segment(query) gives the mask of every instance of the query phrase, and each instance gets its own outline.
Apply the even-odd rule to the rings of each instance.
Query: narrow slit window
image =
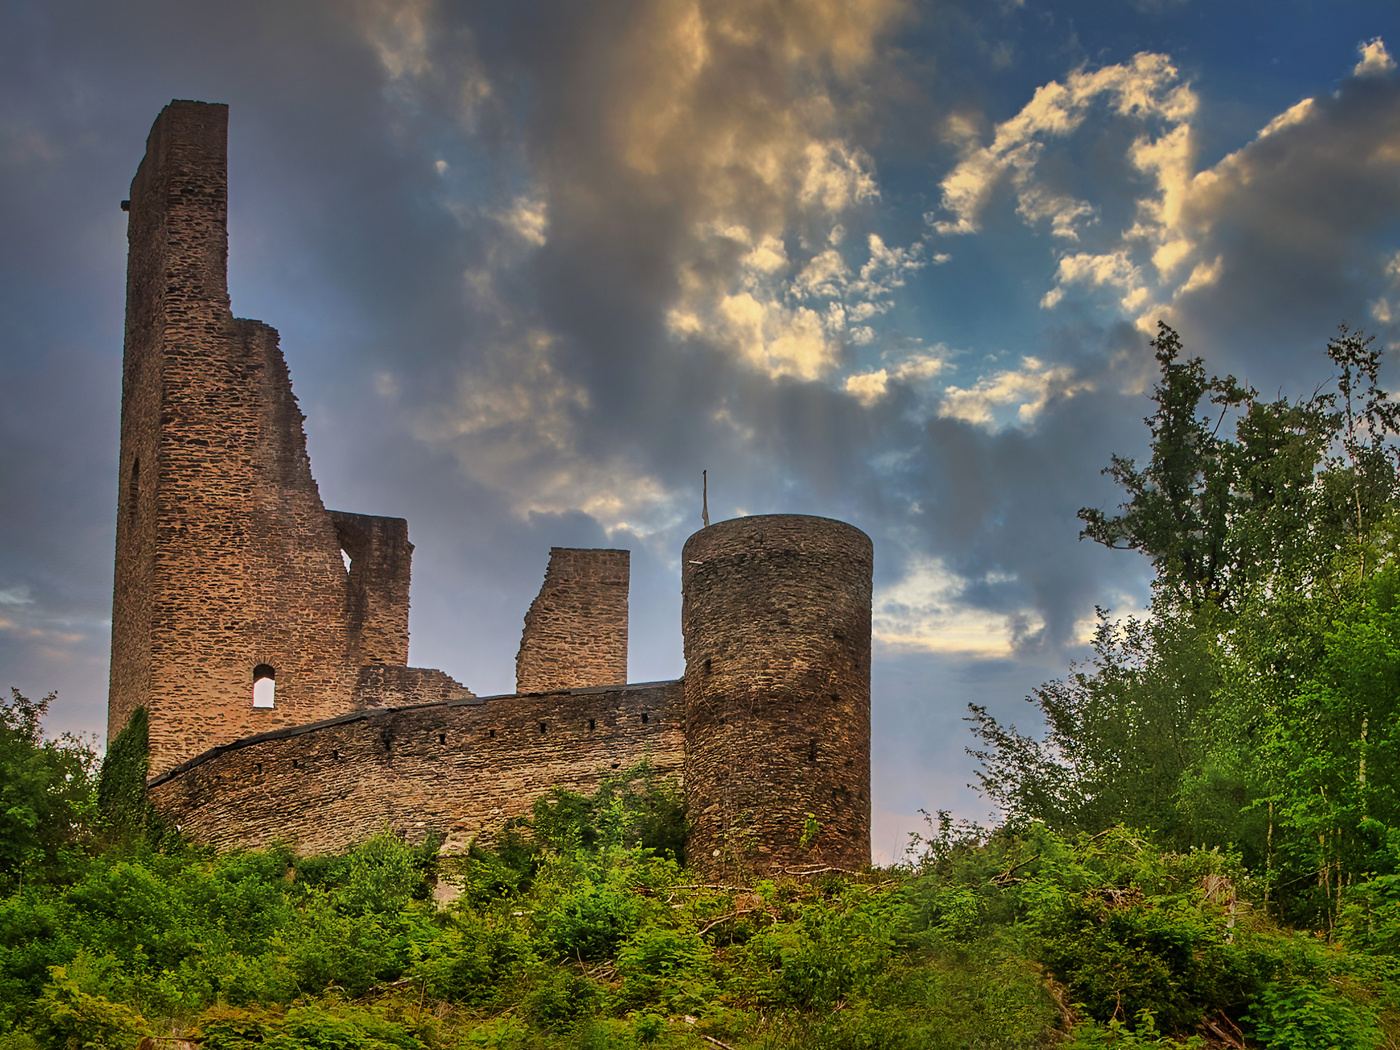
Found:
[[[140,462],[138,457],[133,460],[128,489],[128,521],[135,522],[140,490]]]
[[[351,569],[352,561],[351,555],[342,548],[340,552],[341,558],[347,573],[349,573]]]
[[[270,709],[275,707],[275,670],[268,664],[259,664],[254,668],[253,677],[253,707]]]

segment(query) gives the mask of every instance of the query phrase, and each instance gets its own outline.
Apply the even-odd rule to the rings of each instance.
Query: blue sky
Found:
[[[1322,347],[1343,321],[1400,349],[1400,14],[1394,3],[972,2],[689,0],[491,5],[423,0],[252,0],[240,3],[9,1],[0,8],[0,351],[0,680],[34,696],[58,689],[50,728],[100,732],[104,721],[115,498],[127,188],[155,113],[173,97],[230,104],[230,282],[235,313],[277,326],[307,422],[313,468],[327,506],[407,517],[416,546],[411,660],[448,671],[482,695],[509,691],[521,623],[552,546],[626,546],[633,551],[631,679],[680,674],[678,550],[699,523],[700,471],[709,470],[711,517],[786,511],[838,516],[865,528],[877,545],[874,767],[877,854],[895,852],[920,807],[981,817],[963,717],[968,701],[1030,726],[1025,694],[1081,657],[1096,605],[1132,613],[1149,594],[1142,560],[1078,541],[1077,509],[1117,502],[1101,471],[1112,453],[1142,455],[1153,363],[1147,341],[1161,317],[1218,373],[1232,372],[1265,393],[1305,394],[1329,378]]]

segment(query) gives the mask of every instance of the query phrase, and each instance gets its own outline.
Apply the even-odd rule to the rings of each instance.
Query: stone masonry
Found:
[[[759,516],[718,523],[691,536],[682,552],[684,679],[626,686],[629,552],[552,548],[542,588],[527,613],[517,663],[517,695],[481,699],[441,670],[408,667],[411,545],[404,520],[325,509],[311,473],[301,415],[274,328],[232,316],[226,285],[227,106],[175,101],[159,114],[130,190],[128,275],[108,733],[114,738],[140,706],[150,715],[150,799],[185,834],[223,849],[256,848],[281,840],[304,852],[341,850],[387,826],[413,842],[437,833],[450,853],[493,841],[508,818],[524,814],[551,785],[591,793],[603,777],[646,760],[659,774],[683,780],[692,826],[690,861],[702,874],[739,878],[798,871],[815,863],[858,868],[869,861],[871,542],[842,521],[796,515]]]
[[[516,691],[521,694],[581,686],[625,684],[627,675],[629,552],[625,550],[597,549],[569,549],[554,547],[551,552],[543,586],[527,612],[516,667]]]
[[[762,515],[720,522],[690,536],[682,551],[682,628],[685,652],[685,788],[691,825],[691,862],[712,874],[732,878],[816,863],[851,868],[870,862],[870,688],[872,545],[865,533],[841,521],[800,515]]]
[[[529,814],[533,802],[555,784],[592,794],[603,776],[632,768],[645,758],[660,777],[679,777],[683,748],[679,716],[683,701],[682,682],[668,682],[482,699],[471,698],[403,709],[383,708],[235,742],[153,781],[149,789],[156,807],[175,818],[184,833],[222,849],[265,847],[282,840],[302,852],[340,852],[385,827],[416,843],[435,833],[448,853],[462,853],[475,841],[490,847],[508,818]]]
[[[209,748],[249,735],[331,718],[364,706],[354,693],[362,665],[407,663],[410,545],[404,520],[326,511],[309,468],[303,423],[274,328],[232,316],[227,290],[227,106],[175,101],[156,119],[129,200],[129,253],[108,734],[114,737],[139,705],[149,709],[152,772],[165,771]],[[273,707],[252,706],[255,670],[276,681]]]

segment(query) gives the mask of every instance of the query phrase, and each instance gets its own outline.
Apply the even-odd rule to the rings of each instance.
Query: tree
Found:
[[[1097,832],[1119,823],[1156,831],[1166,844],[1183,848],[1202,841],[1176,800],[1181,775],[1201,762],[1200,743],[1194,731],[1218,684],[1218,667],[1211,634],[1182,619],[1169,616],[1113,622],[1102,609],[1089,664],[1073,667],[1067,678],[1043,684],[1026,699],[1038,707],[1046,722],[1044,739],[1037,740],[999,723],[983,707],[972,706],[971,722],[982,746],[968,751],[981,764],[977,773],[982,789],[1011,821],[1038,820],[1060,833]]]
[[[1331,921],[1342,901],[1344,887],[1395,867],[1400,830],[1400,615],[1399,469],[1394,444],[1400,413],[1378,381],[1382,355],[1364,335],[1344,327],[1326,348],[1334,376],[1305,399],[1266,402],[1232,377],[1209,379],[1200,358],[1183,360],[1178,334],[1162,324],[1153,345],[1162,372],[1152,393],[1151,456],[1144,466],[1116,455],[1107,470],[1126,490],[1118,514],[1084,508],[1082,538],[1149,555],[1157,572],[1150,620],[1101,621],[1091,662],[1030,696],[1047,723],[1042,740],[1001,725],[980,707],[972,710],[981,788],[1010,817],[1043,821],[1056,830],[1097,833],[1119,821],[1153,829],[1164,846],[1234,845],[1289,898],[1279,902],[1295,919]]]
[[[43,877],[59,873],[90,834],[94,807],[94,776],[96,757],[92,748],[69,733],[50,741],[44,738],[41,724],[55,693],[33,702],[12,687],[10,702],[0,701],[0,888],[11,889],[30,873]]]
[[[1207,378],[1201,357],[1180,360],[1181,340],[1174,330],[1160,321],[1158,336],[1151,343],[1162,372],[1151,396],[1158,409],[1144,420],[1152,435],[1152,456],[1145,468],[1115,453],[1106,471],[1124,488],[1128,497],[1114,516],[1092,507],[1078,511],[1085,526],[1080,535],[1112,548],[1138,550],[1152,558],[1159,592],[1195,611],[1209,604],[1225,610],[1236,608],[1250,586],[1296,568],[1299,560],[1318,548],[1313,518],[1317,470],[1343,422],[1332,395],[1318,392],[1306,400],[1264,402],[1232,376]],[[1230,414],[1235,416],[1234,440],[1220,435]],[[1202,412],[1203,398],[1213,407],[1210,416]]]

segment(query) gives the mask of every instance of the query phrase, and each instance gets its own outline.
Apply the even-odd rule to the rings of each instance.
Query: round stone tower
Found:
[[[685,657],[685,789],[692,826],[688,852],[691,865],[708,875],[762,876],[826,865],[860,869],[870,862],[870,673],[873,546],[868,536],[848,523],[807,515],[765,515],[734,519],[706,527],[689,538],[682,551],[682,623]]]

